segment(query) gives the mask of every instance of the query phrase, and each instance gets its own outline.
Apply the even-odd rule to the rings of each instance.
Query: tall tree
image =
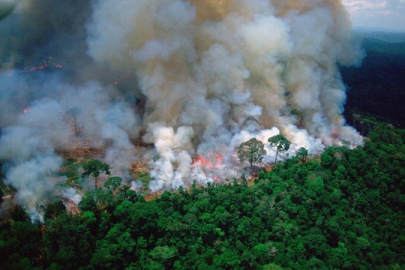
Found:
[[[278,152],[282,153],[289,150],[291,144],[289,140],[282,135],[280,134],[269,138],[268,141],[271,147],[275,147],[276,148],[276,152],[275,163],[277,162]]]
[[[91,175],[96,178],[95,179],[95,189],[99,188],[98,187],[97,182],[98,184],[98,178],[100,174],[100,173],[104,172],[105,174],[110,175],[110,170],[109,172],[110,167],[109,165],[97,159],[93,159],[91,160],[90,160],[84,164],[83,165],[84,173],[83,171],[82,177],[88,177]]]
[[[260,141],[259,141],[255,138],[253,138],[241,144],[238,149],[237,154],[240,161],[242,164],[244,161],[248,161],[250,165],[251,170],[252,168],[253,163],[261,161],[261,160],[266,153],[265,149],[264,148],[264,144]]]

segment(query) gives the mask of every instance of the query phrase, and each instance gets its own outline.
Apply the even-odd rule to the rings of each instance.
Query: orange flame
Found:
[[[221,169],[222,164],[223,166],[223,161],[224,157],[217,153],[213,152],[205,156],[199,156],[193,159],[193,164],[192,162],[191,168],[194,168],[198,166],[202,168],[202,170],[210,176],[216,182],[220,181],[220,176],[216,175],[215,172],[219,169]]]
[[[193,164],[190,166],[195,167],[199,165],[206,167],[214,167],[218,165],[222,164],[223,160],[223,156],[222,156],[217,153],[214,152],[209,155],[211,156],[198,156],[198,157],[193,159]]]
[[[46,69],[50,67],[52,67],[56,68],[61,69],[63,68],[61,64],[57,63],[59,64],[51,64],[51,66],[48,62],[44,61],[42,65],[37,66],[29,68],[28,70],[22,71],[25,72],[29,71],[30,72],[38,70],[42,70]]]

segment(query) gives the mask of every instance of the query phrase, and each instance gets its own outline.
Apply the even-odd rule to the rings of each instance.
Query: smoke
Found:
[[[9,167],[6,171],[6,176],[3,183],[14,186],[18,191],[15,197],[15,201],[23,205],[31,216],[33,220],[38,219],[42,221],[42,216],[40,212],[40,206],[45,204],[48,200],[53,198],[58,185],[62,184],[64,178],[52,176],[59,170],[63,160],[55,154],[50,143],[35,135],[35,131],[28,129],[30,128],[19,126],[4,128],[0,143],[0,158],[5,159],[10,161],[4,166]]]
[[[268,147],[267,138],[282,132],[292,143],[292,147],[283,157],[292,156],[299,147],[306,147],[311,154],[320,153],[326,145],[338,144],[344,139],[357,146],[363,141],[354,129],[346,125],[342,116],[346,93],[338,70],[339,65],[357,65],[363,57],[359,45],[352,42],[350,20],[340,1],[332,0],[303,1],[291,0],[160,0],[148,1],[78,0],[70,1],[48,0],[21,0],[10,14],[0,21],[0,58],[0,102],[3,111],[0,116],[0,125],[3,129],[1,140],[1,158],[12,163],[3,168],[6,173],[6,182],[18,188],[18,198],[36,198],[35,204],[42,203],[49,193],[28,194],[23,184],[19,184],[15,171],[30,163],[43,165],[42,171],[31,175],[32,186],[51,180],[45,171],[56,171],[61,162],[58,153],[74,149],[85,142],[96,148],[103,148],[104,152],[99,156],[112,166],[113,173],[122,176],[127,183],[134,181],[130,172],[131,164],[141,158],[149,159],[152,179],[148,186],[154,192],[190,185],[194,181],[203,185],[213,181],[222,182],[238,176],[240,165],[234,152],[241,142],[255,137],[267,144],[267,154],[263,162],[272,162],[276,150]],[[25,130],[27,141],[21,144],[22,138],[9,134],[16,127]],[[56,185],[49,185],[50,191],[57,190],[64,179],[58,177]],[[136,141],[151,146],[144,149],[134,147]],[[22,204],[31,207],[32,203],[19,199]]]

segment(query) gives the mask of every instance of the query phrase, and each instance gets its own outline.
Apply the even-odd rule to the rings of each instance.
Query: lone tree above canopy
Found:
[[[250,165],[251,170],[252,168],[253,163],[261,161],[266,152],[264,148],[264,144],[253,137],[252,139],[241,144],[238,149],[237,154],[240,161],[242,164],[244,161],[248,161]]]
[[[278,152],[282,153],[289,150],[291,144],[289,140],[282,135],[280,134],[269,138],[268,141],[271,147],[275,147],[276,148],[276,152],[275,163],[277,162]]]
[[[97,182],[98,184],[98,178],[101,172],[103,172],[108,175],[110,175],[110,170],[109,172],[110,167],[109,165],[97,159],[93,159],[91,160],[90,160],[84,164],[83,165],[84,173],[83,171],[82,177],[88,177],[91,175],[95,177],[95,189],[99,188],[98,187]]]

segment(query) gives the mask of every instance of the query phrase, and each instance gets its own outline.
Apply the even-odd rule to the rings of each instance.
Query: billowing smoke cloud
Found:
[[[226,157],[235,151],[229,147],[229,142],[240,136],[242,131],[252,133],[255,137],[260,130],[277,126],[295,145],[308,147],[312,154],[322,149],[322,142],[333,143],[332,131],[342,134],[342,138],[358,144],[362,141],[354,130],[344,126],[342,115],[345,93],[336,64],[347,64],[357,61],[359,52],[350,45],[350,25],[345,11],[339,1],[150,1],[122,2],[118,5],[112,0],[97,1],[96,8],[88,29],[91,34],[89,40],[89,54],[99,63],[108,63],[118,69],[134,71],[138,75],[141,92],[147,97],[143,122],[149,126],[144,139],[155,144],[160,159],[152,164],[155,180],[150,186],[155,190],[183,185],[189,174],[190,157],[186,157],[184,162],[178,162],[185,153],[207,155],[215,150]],[[252,118],[259,124],[252,127],[243,125]],[[190,153],[189,144],[192,136],[195,143]],[[184,146],[177,144],[183,134]],[[187,164],[186,169],[181,168],[183,164]],[[183,129],[191,130],[184,134]],[[208,178],[202,177],[202,183]]]
[[[19,138],[10,134],[13,128],[25,129],[28,137],[47,145],[40,158],[46,159],[42,170],[56,171],[61,161],[57,153],[73,149],[84,142],[106,150],[99,156],[112,165],[114,172],[131,182],[130,165],[142,156],[148,159],[153,179],[149,187],[153,192],[190,185],[194,181],[204,184],[238,176],[239,164],[234,152],[241,142],[255,137],[267,143],[268,137],[282,133],[293,143],[288,155],[292,156],[299,147],[306,147],[312,155],[321,152],[325,145],[336,144],[345,139],[356,145],[362,143],[361,137],[350,127],[346,126],[342,115],[346,94],[337,65],[357,64],[363,55],[357,45],[352,44],[349,18],[340,1],[332,0],[307,1],[289,0],[147,0],[127,1],[97,0],[91,1],[21,0],[12,13],[0,21],[0,48],[2,60],[0,79],[0,104],[7,109],[0,117],[4,146],[17,148],[2,152],[1,159],[13,161],[6,169],[6,181],[17,188],[19,197],[27,196],[24,184],[19,184],[14,172],[23,164],[39,160],[35,150],[38,146],[19,144]],[[263,162],[272,162],[275,151],[267,146],[268,155]],[[32,182],[47,181],[43,173],[36,173]],[[151,145],[143,149],[135,148],[134,141]],[[60,160],[47,166],[49,160]]]

